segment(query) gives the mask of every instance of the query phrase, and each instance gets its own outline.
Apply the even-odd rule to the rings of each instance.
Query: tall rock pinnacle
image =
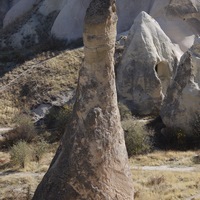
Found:
[[[53,200],[57,199],[62,200],[133,200],[133,192],[131,176],[128,164],[128,159],[124,140],[124,136],[120,121],[120,117],[117,102],[114,68],[114,50],[116,34],[116,24],[117,20],[115,4],[115,0],[93,0],[90,5],[86,13],[84,29],[84,43],[85,59],[84,64],[80,71],[77,95],[72,121],[63,138],[62,142],[50,167],[36,191],[33,200]]]

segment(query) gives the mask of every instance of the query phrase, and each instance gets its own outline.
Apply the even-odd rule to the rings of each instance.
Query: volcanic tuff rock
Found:
[[[31,10],[38,0],[28,0],[30,1],[25,0],[21,0],[20,2],[15,5],[7,12],[3,21],[3,26],[4,28],[8,25],[16,20],[19,16],[23,16],[24,14],[30,10]]]
[[[0,34],[1,38],[5,38],[0,43],[0,47],[7,46],[20,48],[44,41],[50,36],[70,42],[71,41],[81,38],[83,30],[83,21],[85,14],[85,12],[91,0],[44,0],[15,0],[16,5],[9,4],[9,7],[3,6],[0,12],[0,22],[7,11],[4,21],[4,32]],[[145,11],[157,20],[161,27],[172,41],[181,47],[182,51],[186,51],[193,43],[195,34],[200,32],[199,20],[200,16],[199,12],[200,4],[199,0],[186,0],[182,1],[178,0],[117,0],[117,12],[119,20],[117,27],[118,33],[119,33],[129,30],[132,25],[135,18],[141,11]],[[12,24],[9,29],[7,32],[6,27],[10,24]],[[15,20],[16,24],[11,23]],[[45,37],[43,36],[45,31],[46,33]]]
[[[169,85],[176,67],[179,55],[175,53],[180,50],[172,44],[170,40],[165,34],[162,30],[157,22],[150,16],[146,12],[141,12],[135,20],[133,25],[130,30],[123,55],[120,63],[117,70],[117,87],[120,99],[122,101],[136,114],[145,115],[158,113],[164,96]]]
[[[178,44],[183,52],[184,52],[189,49],[192,45],[196,34],[200,32],[200,1],[198,0],[155,0],[155,1],[152,8],[151,7],[150,15],[156,19],[165,33],[172,41],[174,43]]]
[[[39,43],[43,43],[49,39],[50,35],[51,28],[55,19],[60,11],[63,4],[61,3],[65,0],[53,1],[55,0],[33,0],[29,1],[21,0],[9,10],[4,19],[4,27],[1,31],[0,46],[2,48],[28,48],[34,45]]]
[[[3,20],[6,14],[10,8],[16,4],[19,0],[1,0],[0,3],[0,28],[2,28],[3,24]]]
[[[80,71],[76,102],[74,108],[74,113],[72,118],[72,122],[65,133],[62,143],[47,173],[35,193],[33,200],[45,200],[43,199],[53,200],[57,199],[62,200],[66,199],[69,200],[106,200],[110,199],[123,200],[133,200],[133,190],[124,138],[123,130],[122,130],[117,102],[114,68],[114,56],[116,32],[116,24],[117,20],[114,0],[93,0],[89,7],[85,18],[84,35],[84,47],[85,57],[84,64]]]
[[[172,85],[168,88],[166,97],[164,100],[161,110],[161,116],[163,121],[167,127],[174,128],[180,128],[186,132],[186,133],[190,133],[195,127],[199,123],[200,117],[200,59],[200,39],[198,36],[195,41],[193,46],[182,56],[180,63],[177,69],[176,75],[172,83]]]
[[[72,40],[83,37],[82,36],[83,26],[83,20],[85,13],[86,10],[91,0],[81,0],[83,1],[75,0],[68,0],[67,4],[65,6],[59,14],[52,28],[51,32],[56,38]],[[147,11],[148,12],[150,7],[151,7],[153,0],[121,0],[117,0],[116,2],[117,8],[118,22],[117,27],[118,33],[120,33],[129,29],[133,23],[135,17],[143,10]],[[67,24],[64,27],[63,24]]]

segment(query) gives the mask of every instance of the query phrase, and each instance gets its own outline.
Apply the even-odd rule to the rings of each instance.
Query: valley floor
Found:
[[[144,155],[135,156],[130,158],[130,162],[134,185],[135,191],[135,199],[138,200],[200,200],[200,156],[198,151],[176,152],[178,151],[155,151],[155,152]],[[35,189],[46,171],[50,162],[53,157],[54,153],[49,153],[43,157],[43,159],[38,163],[32,162],[27,165],[25,169],[19,169],[11,167],[9,153],[7,152],[0,152],[0,200],[16,200],[31,199]]]

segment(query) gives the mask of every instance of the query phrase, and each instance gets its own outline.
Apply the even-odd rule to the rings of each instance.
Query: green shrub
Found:
[[[152,131],[148,131],[141,123],[133,120],[127,120],[122,122],[122,126],[124,130],[125,134],[125,141],[127,150],[129,157],[135,155],[141,154],[149,152],[152,148],[151,135],[152,137]]]
[[[118,103],[118,106],[121,118],[121,121],[126,120],[132,118],[132,114],[128,107],[122,103]]]
[[[71,119],[72,111],[72,106],[65,105],[67,106],[59,107],[53,107],[51,108],[49,113],[46,116],[44,121],[46,128],[54,134],[52,139],[50,140],[56,140],[60,139],[60,138],[63,134],[65,130],[67,123],[69,123],[70,119]]]
[[[24,141],[19,141],[17,144],[12,147],[10,151],[11,159],[12,164],[15,165],[19,166],[23,168],[25,168],[26,163],[30,161],[32,156],[32,151],[29,145]]]

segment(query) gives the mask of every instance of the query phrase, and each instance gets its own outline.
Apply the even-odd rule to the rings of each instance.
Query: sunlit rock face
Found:
[[[52,27],[51,33],[56,37],[62,39],[72,40],[83,37],[82,36],[83,28],[83,21],[85,14],[85,12],[91,0],[81,0],[83,1],[75,0],[68,0],[68,1],[63,8],[59,14]],[[116,1],[117,9],[118,20],[117,29],[118,33],[120,33],[129,30],[132,25],[135,18],[139,13],[143,10],[147,12],[149,11],[153,3],[153,0],[122,0],[118,0]],[[64,26],[62,25],[65,24]]]
[[[124,52],[120,63],[117,70],[117,87],[119,95],[120,100],[124,103],[131,109],[134,114],[144,115],[155,114],[159,113],[161,104],[164,96],[173,76],[173,74],[176,68],[179,57],[180,49],[173,45],[170,39],[166,35],[155,20],[145,12],[141,12],[135,20],[133,25],[130,30],[126,43]]]
[[[13,5],[9,11],[7,12],[3,21],[4,28],[0,34],[1,35],[0,40],[0,47],[4,49],[14,49],[12,48],[18,49],[29,48],[37,44],[47,44],[51,36],[51,29],[54,22],[57,16],[63,7],[67,0],[60,0],[56,1],[52,0],[31,0],[29,1],[25,0],[21,0],[14,5]]]
[[[177,69],[176,75],[170,87],[168,88],[166,97],[164,100],[161,110],[161,116],[163,121],[167,127],[174,128],[179,128],[183,130],[189,134],[194,132],[194,128],[199,124],[200,114],[200,38],[196,37],[194,44],[182,57],[179,65]]]
[[[177,0],[155,0],[155,1],[149,13],[149,14],[157,20],[163,30],[172,41],[174,43],[178,44],[183,52],[187,51],[192,45],[194,41],[195,35],[200,32],[200,1],[196,0],[185,0],[181,1]]]
[[[65,134],[60,147],[47,173],[35,192],[33,200],[53,200],[57,199],[62,200],[107,200],[111,199],[120,200],[133,200],[134,190],[133,192],[131,175],[128,163],[128,159],[124,139],[124,134],[121,125],[119,112],[117,104],[117,98],[115,82],[114,63],[114,57],[116,33],[116,23],[117,21],[115,0],[93,0],[90,5],[86,13],[83,38],[84,40],[84,46],[85,58],[84,63],[80,71],[79,78],[76,101],[72,121]]]
[[[31,36],[32,45],[41,42],[41,35],[43,35],[46,30],[46,37],[42,37],[42,42],[50,36],[60,40],[63,40],[68,43],[78,39],[82,38],[84,18],[86,10],[91,0],[57,0],[59,1],[51,0],[22,0],[8,1],[2,0],[0,8],[0,23],[4,23],[4,29],[10,24],[13,26],[13,30],[6,34],[9,41],[5,43],[5,40],[0,41],[0,46],[9,46],[17,48],[24,48],[30,40],[30,33],[33,32]],[[199,0],[185,0],[183,1],[175,0],[116,0],[118,20],[117,29],[118,34],[125,31],[128,31],[132,25],[137,15],[143,10],[157,20],[163,30],[173,43],[178,44],[183,52],[192,46],[195,35],[200,32],[199,20],[200,16],[199,12],[200,4]],[[43,31],[34,32],[35,29]],[[11,23],[16,22],[16,25]]]

